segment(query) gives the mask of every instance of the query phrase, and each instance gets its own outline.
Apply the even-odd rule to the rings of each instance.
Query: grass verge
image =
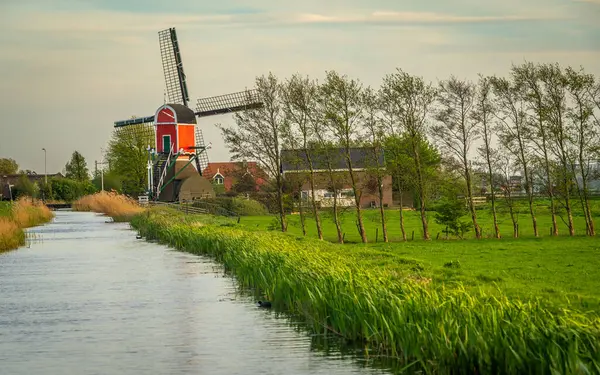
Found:
[[[144,211],[135,200],[119,194],[111,192],[102,191],[92,195],[85,196],[73,203],[72,208],[75,211],[88,211],[106,214],[106,215],[111,217],[116,222],[125,222],[130,221],[133,216]]]
[[[15,202],[0,202],[0,252],[17,248],[25,244],[25,234],[23,229],[41,224],[50,221],[54,215],[51,210],[40,201],[23,198]]]
[[[548,309],[539,301],[533,300],[526,302],[511,299],[502,293],[491,293],[483,289],[467,289],[458,282],[450,288],[409,273],[401,274],[385,267],[376,267],[357,256],[345,256],[338,245],[274,232],[252,231],[220,219],[186,216],[162,208],[135,216],[131,223],[142,235],[192,253],[212,256],[234,274],[241,286],[259,289],[279,309],[302,316],[315,331],[333,332],[349,340],[365,343],[369,349],[399,358],[399,362],[428,373],[485,373],[504,374],[527,373],[600,373],[600,319],[565,309]]]

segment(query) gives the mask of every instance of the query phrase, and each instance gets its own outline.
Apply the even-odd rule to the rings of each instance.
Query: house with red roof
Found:
[[[229,192],[240,178],[247,174],[249,174],[255,179],[257,191],[266,181],[266,174],[256,162],[249,162],[244,161],[240,162],[209,162],[207,166],[203,171],[203,176],[216,185],[222,185],[225,192]]]

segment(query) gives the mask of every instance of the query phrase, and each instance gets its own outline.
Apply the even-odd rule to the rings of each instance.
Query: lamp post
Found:
[[[44,148],[41,149],[44,151],[44,170],[45,184],[47,184],[47,150]]]

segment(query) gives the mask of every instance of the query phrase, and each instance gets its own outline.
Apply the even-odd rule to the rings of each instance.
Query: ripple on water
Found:
[[[136,234],[123,223],[105,223],[105,217],[89,213],[68,212],[58,212],[52,223],[27,230],[31,237],[28,247],[0,255],[0,359],[2,374],[184,374],[374,374],[383,372],[366,368],[337,352],[316,351],[310,337],[293,329],[287,320],[277,318],[272,311],[256,308],[253,302],[239,295],[231,279],[222,277],[219,267],[207,259],[170,250],[162,246],[134,239]]]

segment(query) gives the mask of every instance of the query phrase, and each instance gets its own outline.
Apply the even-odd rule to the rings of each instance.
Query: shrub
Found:
[[[93,194],[96,190],[93,184],[87,180],[83,182],[65,178],[56,179],[52,179],[50,183],[54,199],[68,202],[72,202],[86,195]]]
[[[210,213],[219,213],[219,207],[237,214],[241,216],[260,216],[268,214],[268,210],[262,203],[252,199],[222,197],[218,197],[213,199],[204,199],[194,204],[196,207],[207,208]]]
[[[233,198],[231,201],[231,210],[237,213],[241,216],[260,216],[269,214],[266,208],[262,203],[251,199]]]

